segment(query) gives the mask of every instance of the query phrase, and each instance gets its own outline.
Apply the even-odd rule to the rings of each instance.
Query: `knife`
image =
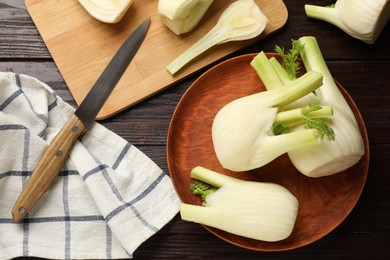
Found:
[[[40,160],[19,196],[12,210],[12,216],[15,223],[18,223],[31,209],[53,182],[65,163],[76,139],[90,128],[100,110],[125,71],[141,45],[145,37],[149,27],[150,21],[150,16],[135,29],[133,33],[126,39],[102,73],[75,112],[69,119],[50,144]]]

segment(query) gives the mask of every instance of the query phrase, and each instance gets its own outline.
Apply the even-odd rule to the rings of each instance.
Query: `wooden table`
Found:
[[[303,4],[310,3],[322,5],[326,4],[326,0],[308,0],[304,1],[284,0],[289,12],[289,19],[284,28],[276,34],[258,43],[235,54],[254,53],[261,51],[273,51],[275,44],[289,47],[291,40],[306,35],[316,36],[332,74],[344,87],[354,99],[365,121],[369,137],[371,154],[368,178],[362,195],[355,208],[342,224],[327,236],[307,246],[293,250],[281,252],[259,252],[243,249],[225,242],[206,231],[202,226],[182,221],[178,215],[160,231],[137,249],[133,259],[314,259],[390,259],[390,172],[388,166],[390,159],[390,42],[390,26],[386,27],[375,45],[368,45],[350,37],[330,24],[307,18],[304,13]],[[10,71],[27,74],[36,77],[50,86],[66,101],[77,106],[28,13],[22,0],[0,0],[0,71]],[[205,69],[189,78],[127,110],[101,122],[105,126],[136,146],[149,156],[163,169],[167,172],[166,153],[166,139],[169,123],[173,112],[182,95],[190,85]]]

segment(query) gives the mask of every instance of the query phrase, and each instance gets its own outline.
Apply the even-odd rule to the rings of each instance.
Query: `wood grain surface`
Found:
[[[97,119],[103,119],[113,115],[166,88],[206,66],[242,48],[260,40],[268,36],[281,28],[287,20],[288,15],[287,10],[282,0],[256,0],[257,4],[269,19],[269,23],[263,33],[258,37],[250,41],[241,41],[224,44],[209,50],[181,71],[173,76],[165,69],[168,64],[198,40],[215,25],[221,14],[233,0],[215,0],[200,24],[192,32],[182,36],[176,36],[160,21],[157,11],[157,1],[135,1],[121,21],[116,24],[105,24],[91,17],[77,1],[27,0],[26,5],[31,16],[62,75],[77,103],[80,104],[108,62],[124,40],[139,23],[149,16],[151,17],[151,26],[143,44],[99,114]]]
[[[302,260],[355,259],[389,259],[390,253],[390,176],[389,172],[390,150],[390,96],[389,91],[390,73],[390,28],[388,24],[375,44],[368,45],[352,38],[330,24],[306,18],[303,7],[305,3],[327,5],[327,0],[284,0],[288,13],[288,20],[284,27],[276,33],[239,51],[232,56],[263,51],[272,52],[276,44],[289,48],[291,40],[306,35],[316,36],[332,74],[348,92],[358,106],[367,129],[370,149],[370,159],[369,170],[363,192],[354,209],[340,225],[327,235],[315,242],[297,249],[280,252],[259,252],[238,247],[226,242],[212,234],[200,225],[182,221],[178,215],[155,235],[142,244],[134,253],[133,259],[203,259],[211,260],[218,259],[238,260],[257,259]],[[0,0],[0,70],[26,74],[37,78],[52,87],[60,97],[76,108],[77,104],[29,14],[26,8],[24,0]],[[158,164],[164,171],[168,172],[166,152],[167,131],[174,111],[180,99],[188,88],[206,69],[201,70],[145,100],[101,122],[106,127],[136,146]]]

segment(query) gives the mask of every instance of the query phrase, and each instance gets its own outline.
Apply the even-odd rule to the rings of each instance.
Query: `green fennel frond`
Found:
[[[197,182],[190,184],[190,188],[194,195],[200,195],[203,201],[205,201],[206,196],[216,191],[217,190],[216,188],[212,188],[208,185],[204,183],[200,182]]]
[[[320,134],[320,138],[322,139],[327,138],[325,139],[331,141],[335,140],[335,134],[332,128],[328,125],[329,120],[322,118],[313,119],[308,117],[304,117],[305,125],[306,128],[311,129],[316,129],[318,130]]]
[[[320,98],[316,97],[311,99],[310,102],[309,106],[303,109],[305,127],[311,129],[317,129],[320,133],[320,138],[322,139],[326,138],[327,140],[331,141],[335,140],[335,134],[333,130],[329,125],[331,121],[331,119],[325,117],[323,118],[313,118],[309,116],[311,111],[312,112],[317,111],[321,109],[322,107],[320,104]]]
[[[289,130],[290,128],[288,124],[283,122],[277,121],[275,122],[274,122],[272,126],[272,130],[275,135],[279,135]]]
[[[331,121],[330,117],[333,115],[333,109],[330,107],[323,107],[318,103],[319,99],[317,98],[313,98],[307,107],[299,108],[283,111],[276,114],[275,120],[272,126],[272,130],[275,135],[279,135],[289,131],[293,127],[300,125],[304,125],[305,128],[310,129],[317,129],[320,133],[320,137],[323,138],[325,137],[329,140],[334,140],[334,133],[332,129],[329,125]]]
[[[297,78],[297,74],[301,68],[298,59],[303,49],[303,45],[301,44],[299,40],[292,40],[292,47],[286,54],[284,48],[277,45],[276,44],[275,50],[281,57],[283,62],[283,66],[290,77],[291,79],[295,79]]]

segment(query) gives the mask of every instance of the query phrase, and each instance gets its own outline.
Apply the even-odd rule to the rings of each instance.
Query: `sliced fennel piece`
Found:
[[[285,188],[277,184],[246,181],[227,176],[199,166],[193,169],[191,173],[192,178],[200,180],[218,187],[217,191],[206,196],[204,206],[181,203],[180,208],[180,214],[182,219],[186,221],[190,221],[220,229],[238,235],[259,240],[272,242],[282,240],[290,236],[296,221],[298,210],[298,201],[294,195]]]
[[[78,0],[78,1],[90,15],[96,19],[101,21],[105,23],[116,23],[120,21],[133,3],[133,0]]]
[[[237,0],[230,5],[222,14],[217,23],[209,32],[173,61],[167,66],[167,70],[173,75],[188,63],[201,54],[210,48],[216,45],[231,41],[240,41],[254,38],[262,33],[268,23],[268,19],[253,0]]]
[[[171,31],[178,35],[191,31],[200,21],[203,17],[208,9],[213,2],[213,0],[159,0],[158,5],[158,13],[161,20]]]
[[[390,0],[372,0],[368,1],[356,0],[338,0],[333,7],[325,7],[313,5],[305,5],[305,11],[307,16],[316,19],[322,20],[336,26],[351,36],[360,40],[366,43],[371,44],[375,42],[384,27],[388,21],[390,16]]]
[[[332,106],[334,111],[334,116],[332,120],[331,126],[335,133],[336,137],[335,141],[327,142],[326,141],[311,147],[307,147],[290,151],[288,155],[294,166],[303,174],[310,177],[319,177],[331,175],[345,170],[356,164],[365,153],[364,145],[364,141],[359,129],[357,121],[352,110],[337,86],[326,64],[317,41],[315,37],[309,36],[304,36],[299,39],[304,46],[301,56],[305,67],[307,71],[315,71],[320,72],[323,76],[323,85],[314,92],[321,97],[321,103]]]
[[[212,140],[217,157],[222,166],[227,169],[234,171],[245,171],[261,167],[283,154],[291,150],[311,145],[315,145],[318,141],[319,135],[318,131],[313,129],[306,129],[299,131],[275,136],[272,132],[272,128],[278,108],[286,105],[306,95],[321,86],[322,82],[322,74],[312,71],[305,74],[301,77],[291,82],[288,87],[269,90],[237,99],[229,103],[220,109],[214,119],[212,126]]]

